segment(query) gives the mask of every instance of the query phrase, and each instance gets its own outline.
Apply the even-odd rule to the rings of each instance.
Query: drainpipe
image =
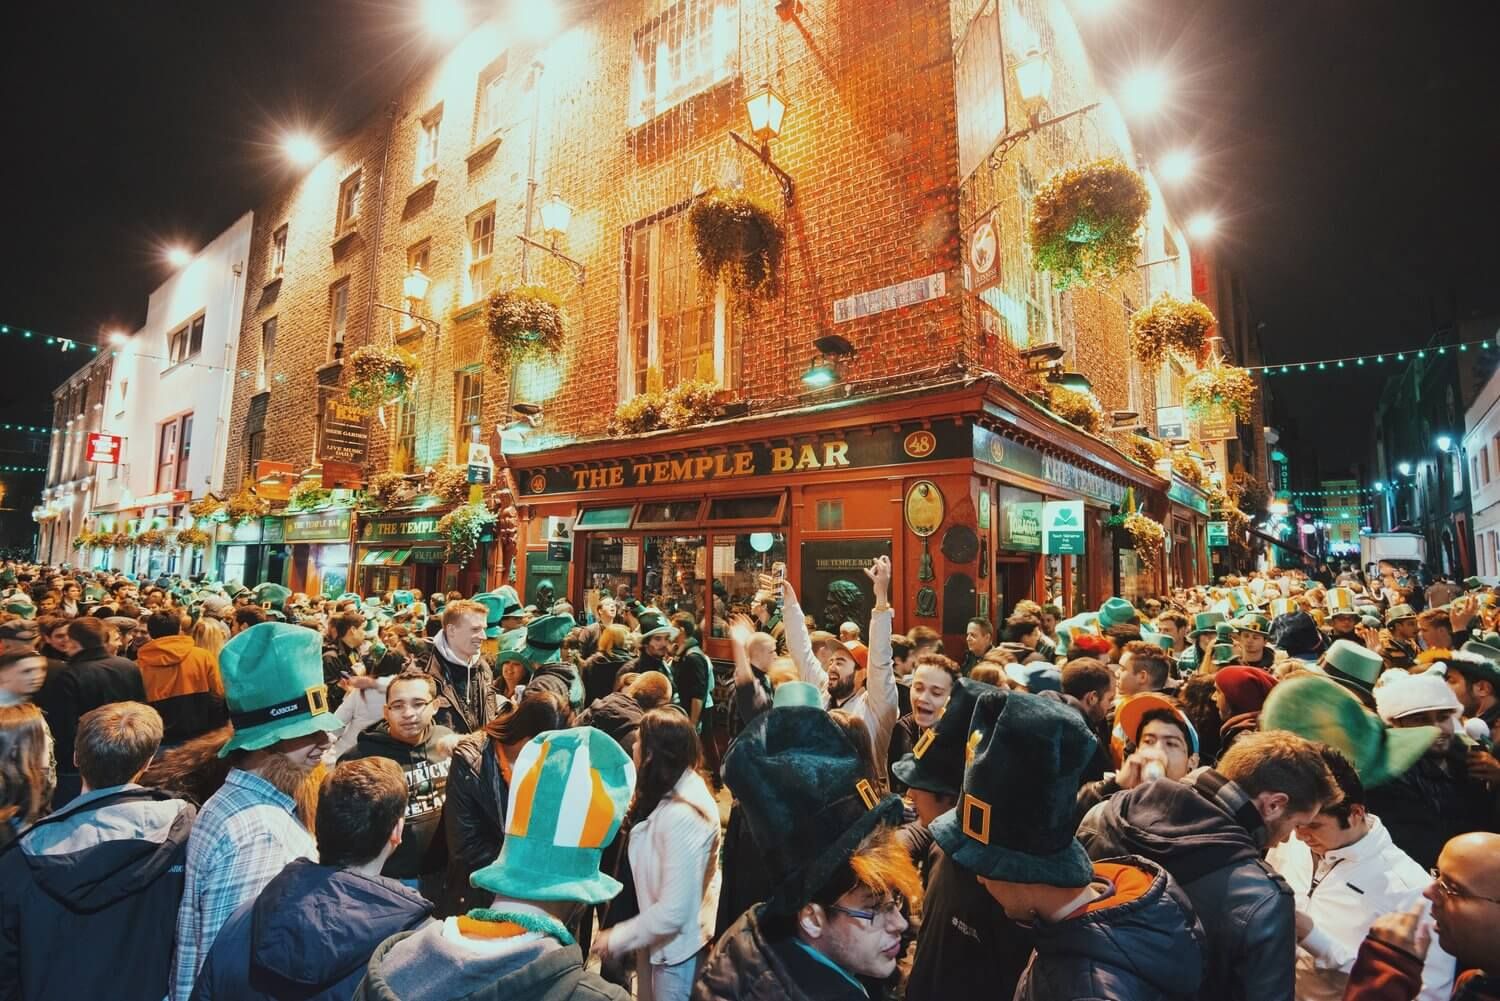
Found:
[[[373,311],[379,294],[377,286],[378,264],[380,255],[382,226],[385,210],[384,192],[389,155],[395,122],[399,108],[396,101],[391,101],[387,106],[387,128],[383,143],[380,171],[377,178],[375,213],[371,244],[368,256],[367,275],[368,292],[364,324],[367,336],[372,333]]]
[[[530,284],[529,266],[529,242],[532,237],[532,230],[536,191],[538,186],[536,170],[539,125],[541,109],[541,80],[544,70],[544,64],[538,59],[532,63],[532,84],[535,101],[529,148],[527,191],[523,229],[523,237],[521,252],[521,284]]]

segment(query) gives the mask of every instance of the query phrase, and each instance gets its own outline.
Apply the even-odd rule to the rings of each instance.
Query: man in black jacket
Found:
[[[1134,854],[1161,865],[1186,890],[1207,934],[1205,979],[1199,997],[1243,1001],[1293,997],[1295,948],[1294,903],[1291,888],[1264,862],[1264,853],[1339,800],[1340,793],[1317,745],[1284,730],[1242,736],[1213,769],[1201,768],[1180,781],[1155,779],[1114,795],[1089,811],[1077,836],[1095,861]]]
[[[437,686],[432,676],[416,671],[399,674],[387,687],[383,721],[362,732],[355,746],[343,759],[350,761],[377,756],[394,761],[402,769],[407,785],[404,831],[398,848],[389,858],[380,874],[420,888],[431,900],[437,900],[446,859],[446,845],[439,832],[452,753],[457,737],[446,727],[431,722],[437,703]]]
[[[78,721],[74,755],[81,770],[84,795],[30,827],[0,859],[0,999],[23,1001],[69,998],[110,998],[125,1001],[158,1001],[167,994],[178,909],[183,890],[186,845],[197,811],[190,803],[135,784],[160,746],[164,727],[156,710],[138,702],[121,702],[94,709]]]
[[[441,620],[441,627],[432,644],[432,652],[421,668],[436,680],[440,702],[433,719],[436,723],[461,734],[478,732],[493,717],[495,710],[492,669],[481,653],[487,630],[488,610],[483,604],[472,601],[457,601],[446,605]]]
[[[433,906],[419,894],[379,873],[403,841],[403,815],[407,806],[407,782],[393,762],[381,757],[357,761],[342,761],[324,781],[319,796],[316,823],[319,863],[299,858],[271,880],[256,899],[240,907],[219,931],[196,981],[192,1001],[269,999],[293,997],[345,1001],[354,995],[376,946],[386,937],[420,927],[428,921]]]
[[[142,673],[133,661],[108,654],[105,645],[111,628],[101,619],[85,617],[69,621],[67,628],[68,661],[61,670],[51,671],[34,700],[45,714],[55,742],[58,772],[54,806],[63,806],[79,794],[81,781],[73,752],[79,719],[89,711],[112,702],[147,702]]]

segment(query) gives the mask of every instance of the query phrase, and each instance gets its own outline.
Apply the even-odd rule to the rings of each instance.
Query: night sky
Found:
[[[1500,6],[1486,2],[1421,3],[1405,0],[1077,0],[1097,14],[1079,16],[1105,79],[1138,64],[1164,60],[1178,86],[1171,108],[1139,134],[1148,152],[1188,144],[1203,156],[1197,179],[1168,192],[1180,217],[1204,207],[1218,212],[1224,256],[1244,275],[1271,362],[1411,346],[1456,315],[1484,310],[1500,295],[1496,189],[1500,80],[1492,59]],[[5,201],[4,290],[0,322],[90,340],[102,330],[141,323],[148,293],[168,274],[159,249],[175,239],[198,247],[251,206],[284,176],[275,143],[288,126],[306,126],[332,137],[373,110],[429,45],[415,25],[416,0],[258,0],[254,3],[153,0],[128,4],[24,4],[9,12],[7,58],[1,62],[10,138],[0,165]],[[1330,444],[1321,460],[1336,465],[1362,437],[1379,383],[1350,374],[1345,380],[1278,381],[1286,414]],[[0,389],[0,421],[47,422],[51,389],[80,359],[3,341],[19,379]]]

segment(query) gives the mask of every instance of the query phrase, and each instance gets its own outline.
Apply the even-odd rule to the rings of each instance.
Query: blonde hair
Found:
[[[607,654],[618,648],[627,647],[629,639],[629,630],[622,624],[610,624],[601,630],[597,646],[598,652]]]
[[[915,904],[920,901],[922,889],[920,876],[913,863],[909,853],[896,836],[893,829],[883,826],[877,828],[861,842],[849,860],[849,866],[857,882],[874,894],[883,897],[898,894]]]
[[[227,625],[220,620],[215,618],[204,617],[199,619],[193,626],[191,635],[195,646],[205,650],[217,657],[229,638]]]
[[[797,681],[800,677],[800,673],[794,661],[787,657],[777,657],[766,671],[766,675],[773,689],[788,681]]]

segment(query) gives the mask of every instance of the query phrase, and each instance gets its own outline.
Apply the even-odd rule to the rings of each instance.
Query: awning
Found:
[[[403,550],[373,550],[368,553],[360,561],[360,566],[397,566],[405,564],[411,556],[411,549]]]

